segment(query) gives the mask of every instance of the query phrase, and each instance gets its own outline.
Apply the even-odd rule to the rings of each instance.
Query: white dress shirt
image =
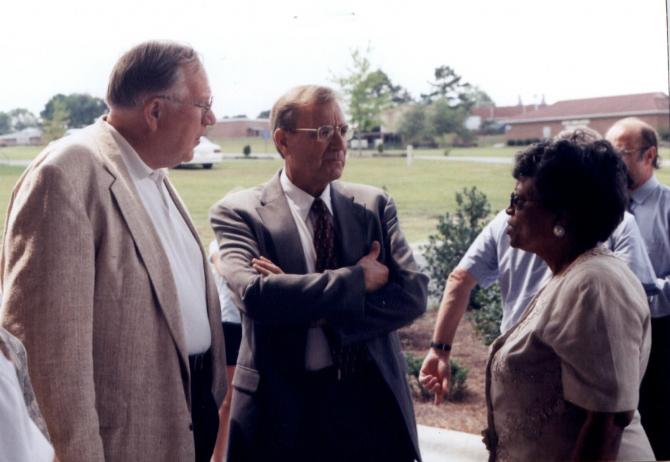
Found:
[[[314,228],[310,214],[311,207],[315,198],[294,185],[282,169],[280,176],[280,184],[285,195],[295,223],[297,227],[304,255],[308,274],[316,271],[316,252],[313,240]],[[309,327],[305,355],[305,370],[318,370],[330,366],[333,362],[328,342],[322,327]],[[320,197],[331,214],[333,213],[330,192],[330,184],[324,190]]]
[[[137,190],[146,211],[151,219],[169,262],[169,268],[176,286],[187,348],[189,355],[202,353],[208,350],[211,344],[211,333],[207,310],[205,271],[201,248],[175,204],[166,186],[166,169],[153,170],[146,165],[134,149],[111,125],[107,124],[120,149],[124,163]]]

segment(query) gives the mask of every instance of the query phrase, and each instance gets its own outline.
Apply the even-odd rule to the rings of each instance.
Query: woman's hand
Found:
[[[281,268],[276,265],[270,260],[265,257],[261,256],[260,258],[254,258],[251,262],[251,266],[258,272],[262,275],[267,276],[273,274],[284,274]]]

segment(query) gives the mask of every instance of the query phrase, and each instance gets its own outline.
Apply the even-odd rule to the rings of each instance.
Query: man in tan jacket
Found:
[[[0,258],[3,325],[25,344],[36,396],[60,461],[209,461],[218,426],[217,410],[225,393],[225,361],[218,297],[199,239],[183,204],[165,175],[165,169],[190,159],[200,136],[215,120],[211,107],[211,96],[206,74],[194,49],[174,43],[144,42],[125,53],[113,68],[107,95],[110,113],[85,129],[49,145],[22,175],[11,197]]]

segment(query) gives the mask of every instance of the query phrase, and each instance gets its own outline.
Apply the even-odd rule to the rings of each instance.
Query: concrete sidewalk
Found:
[[[447,430],[428,426],[418,425],[418,431],[419,441],[423,462],[472,462],[487,461],[489,454],[482,441],[482,437],[478,435],[456,431]]]

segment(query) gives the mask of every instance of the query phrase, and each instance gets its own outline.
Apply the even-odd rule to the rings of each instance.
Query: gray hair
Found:
[[[195,50],[189,46],[167,41],[148,41],[135,46],[122,55],[115,65],[110,76],[107,92],[107,102],[110,107],[132,107],[136,105],[148,94],[164,91],[176,84],[181,75],[182,67],[189,64],[195,64],[200,65],[200,60]]]
[[[311,104],[324,104],[339,100],[337,93],[332,89],[328,87],[315,85],[301,85],[293,88],[279,98],[273,106],[270,117],[270,128],[273,133],[277,127],[288,131],[293,131],[296,127],[300,109]]]

